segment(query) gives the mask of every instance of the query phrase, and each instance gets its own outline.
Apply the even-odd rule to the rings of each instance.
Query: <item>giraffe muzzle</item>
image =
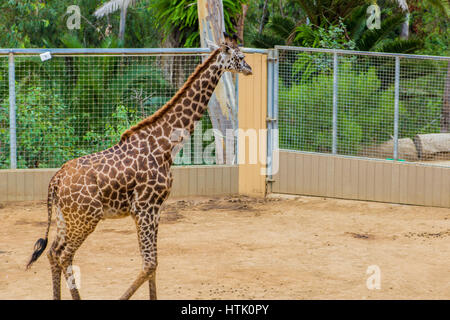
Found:
[[[252,69],[251,68],[248,64],[244,66],[242,70],[242,73],[246,76],[254,74],[252,73]]]

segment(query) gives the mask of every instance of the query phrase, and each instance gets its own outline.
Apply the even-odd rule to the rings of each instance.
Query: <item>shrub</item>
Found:
[[[74,116],[67,113],[67,107],[63,102],[61,98],[50,89],[44,89],[38,86],[34,87],[23,87],[17,85],[16,105],[17,145],[17,156],[18,168],[34,168],[57,167],[66,161],[78,155],[75,148],[77,138],[74,135],[74,129],[69,125]],[[0,117],[0,139],[2,146],[0,157],[0,168],[8,168],[10,164],[9,154],[10,150],[9,141],[10,141],[9,130],[9,99],[4,99],[1,104]]]

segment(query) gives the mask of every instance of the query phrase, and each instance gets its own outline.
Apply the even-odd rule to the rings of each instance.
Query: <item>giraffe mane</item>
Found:
[[[149,126],[154,123],[164,115],[177,101],[182,95],[185,91],[197,78],[198,74],[205,70],[207,65],[220,53],[220,49],[216,49],[204,62],[198,65],[194,71],[188,78],[184,84],[168,102],[164,106],[159,109],[152,115],[144,119],[124,132],[121,137],[120,142],[125,140],[129,137],[143,128]]]

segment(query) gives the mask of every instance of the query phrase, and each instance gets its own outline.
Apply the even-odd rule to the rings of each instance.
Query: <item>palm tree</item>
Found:
[[[409,26],[410,12],[409,7],[406,0],[390,0],[397,3],[400,8],[405,14],[405,20],[403,23],[400,38],[404,39],[408,39],[409,35]],[[426,0],[427,4],[436,8],[444,15],[448,17],[450,15],[449,10],[448,0]]]
[[[124,38],[126,22],[126,18],[127,10],[130,5],[134,5],[136,3],[141,0],[110,0],[97,9],[94,13],[94,17],[100,18],[106,15],[112,14],[118,10],[120,10],[120,21],[119,34],[119,38],[122,43],[124,42]]]

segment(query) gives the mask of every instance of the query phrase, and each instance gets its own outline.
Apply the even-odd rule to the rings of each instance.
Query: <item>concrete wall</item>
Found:
[[[280,151],[279,160],[279,172],[274,177],[275,181],[272,187],[272,192],[280,193],[319,196],[361,200],[367,200],[405,204],[433,206],[450,208],[450,167],[444,167],[432,166],[415,163],[409,163],[379,160],[370,160],[330,155],[284,151]]]
[[[172,197],[207,196],[234,194],[238,193],[238,166],[214,166],[175,166],[171,168],[174,176],[174,181],[171,194]],[[47,196],[48,184],[51,178],[58,169],[20,169],[16,170],[0,170],[0,202],[15,201],[40,200],[46,200]]]

